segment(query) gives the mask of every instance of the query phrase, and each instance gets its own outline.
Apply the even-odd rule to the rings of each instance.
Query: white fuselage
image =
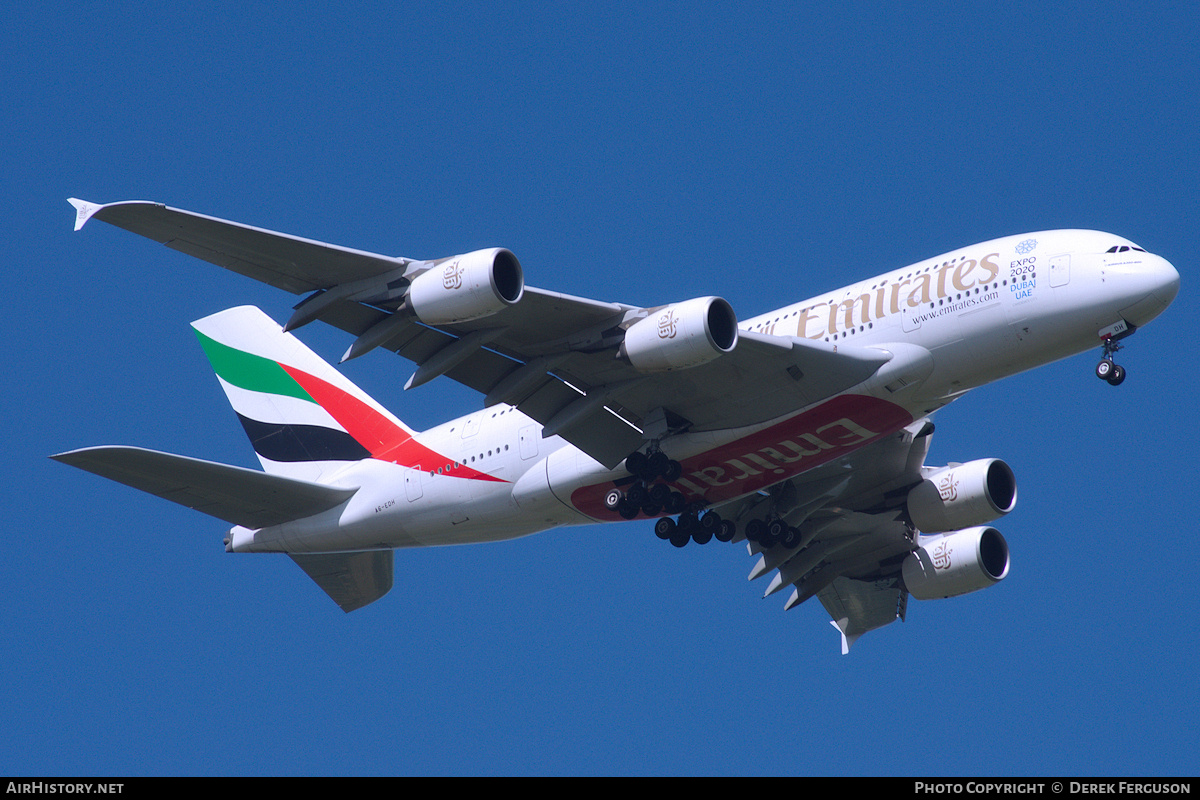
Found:
[[[1103,232],[1063,230],[1013,236],[967,247],[746,320],[740,329],[776,336],[806,338],[835,346],[880,348],[893,358],[868,380],[834,397],[779,418],[744,428],[676,435],[663,441],[661,449],[684,466],[675,487],[692,501],[707,505],[727,502],[786,480],[892,433],[943,406],[971,388],[1099,346],[1104,335],[1147,323],[1168,306],[1178,290],[1179,275],[1169,263],[1117,236]],[[601,503],[605,491],[628,474],[622,465],[610,471],[558,437],[542,438],[540,425],[512,407],[498,404],[417,434],[416,439],[442,460],[415,468],[369,459],[348,466],[330,482],[361,489],[345,504],[317,516],[261,530],[233,529],[230,550],[316,552],[468,543],[512,538],[558,526],[621,520]],[[457,477],[453,468],[463,464],[493,480]]]

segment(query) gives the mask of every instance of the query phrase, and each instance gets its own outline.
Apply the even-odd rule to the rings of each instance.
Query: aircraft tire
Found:
[[[663,473],[662,478],[668,483],[673,483],[681,477],[682,471],[682,465],[677,461],[671,459]]]
[[[789,549],[795,548],[800,542],[800,534],[798,528],[787,526],[781,541],[782,546]]]
[[[642,470],[643,476],[646,480],[651,481],[664,474],[666,469],[669,464],[669,460],[665,454],[660,451],[648,456],[644,469]]]
[[[663,540],[670,540],[675,533],[677,527],[674,520],[669,517],[662,517],[657,520],[654,527],[654,530],[657,537]]]

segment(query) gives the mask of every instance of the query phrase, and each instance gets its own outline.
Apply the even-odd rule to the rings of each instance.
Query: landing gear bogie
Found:
[[[649,454],[636,451],[627,456],[625,463],[626,470],[647,485],[651,484],[660,478],[668,483],[673,483],[682,475],[682,465],[669,457],[661,451],[657,450]]]
[[[737,533],[737,525],[732,521],[723,519],[713,511],[706,512],[694,507],[682,511],[677,520],[667,517],[663,517],[656,521],[654,530],[659,539],[668,540],[677,547],[683,547],[690,541],[703,545],[714,539],[721,542],[731,542]]]
[[[797,547],[801,540],[800,530],[787,524],[784,520],[776,518],[768,520],[755,519],[748,522],[745,529],[747,539],[767,548],[779,545],[789,549]]]

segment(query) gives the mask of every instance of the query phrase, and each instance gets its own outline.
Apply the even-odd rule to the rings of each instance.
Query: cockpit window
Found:
[[[1117,253],[1131,251],[1146,252],[1143,248],[1132,246],[1118,245],[1120,246],[1113,246],[1105,252],[1110,253]]]

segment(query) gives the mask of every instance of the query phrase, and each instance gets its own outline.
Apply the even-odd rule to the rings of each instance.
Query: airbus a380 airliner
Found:
[[[230,522],[226,551],[286,553],[347,612],[372,602],[392,588],[393,548],[495,541],[561,526],[649,518],[658,536],[675,544],[741,541],[759,558],[749,578],[771,575],[765,594],[791,589],[786,609],[817,596],[841,634],[843,653],[862,634],[905,616],[908,600],[956,596],[995,584],[1009,572],[1008,543],[989,523],[1013,509],[1017,494],[1013,471],[997,458],[939,467],[925,466],[935,412],[974,387],[1093,348],[1103,349],[1096,375],[1117,386],[1126,374],[1112,359],[1122,340],[1160,314],[1178,293],[1179,275],[1169,262],[1116,235],[1088,230],[1039,231],[973,245],[740,322],[727,301],[710,295],[648,309],[569,296],[526,286],[518,259],[502,247],[427,261],[357,251],[141,201],[98,205],[74,199],[77,230],[93,217],[306,298],[282,328],[255,307],[232,308],[192,323],[265,472],[131,447],[92,447],[52,457]],[[406,389],[445,375],[485,394],[484,409],[423,432],[411,430],[289,333],[317,318],[356,336],[342,360],[384,347],[418,364]]]

